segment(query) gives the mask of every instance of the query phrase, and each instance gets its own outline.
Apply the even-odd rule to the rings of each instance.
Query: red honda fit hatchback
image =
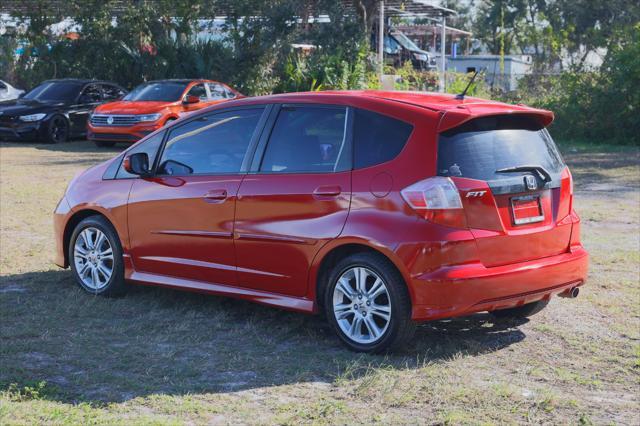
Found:
[[[341,340],[351,349],[373,353],[400,346],[411,338],[416,322],[488,311],[499,317],[527,317],[543,309],[553,294],[575,298],[587,275],[588,255],[580,242],[580,221],[572,206],[572,178],[545,127],[553,121],[552,112],[472,98],[460,100],[451,95],[364,91],[289,94],[234,100],[202,110],[153,133],[117,157],[92,168],[73,179],[55,211],[57,265],[71,268],[79,285],[89,293],[111,295],[123,292],[128,283],[150,284],[241,298],[306,313],[324,312]]]

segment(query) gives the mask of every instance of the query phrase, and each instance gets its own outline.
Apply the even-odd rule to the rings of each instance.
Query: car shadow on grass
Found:
[[[0,277],[1,334],[0,366],[0,391],[40,387],[40,395],[48,399],[66,402],[87,402],[98,405],[154,394],[177,395],[200,393],[220,393],[302,382],[331,383],[344,378],[355,379],[381,368],[401,370],[416,369],[458,356],[472,356],[500,350],[524,339],[526,335],[517,327],[525,322],[495,322],[486,314],[426,323],[420,326],[412,343],[401,353],[374,356],[350,352],[341,345],[331,329],[321,317],[283,311],[239,300],[151,287],[133,286],[124,298],[106,298],[87,295],[76,286],[69,271],[58,270],[11,275]]]

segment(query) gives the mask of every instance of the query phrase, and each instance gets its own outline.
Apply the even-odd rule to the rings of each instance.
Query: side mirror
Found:
[[[123,167],[128,173],[144,177],[150,176],[149,163],[149,159],[146,153],[141,152],[139,153],[135,153],[125,157],[123,163]]]
[[[198,96],[190,95],[186,95],[183,100],[183,104],[193,104],[198,103],[200,102],[200,98]]]

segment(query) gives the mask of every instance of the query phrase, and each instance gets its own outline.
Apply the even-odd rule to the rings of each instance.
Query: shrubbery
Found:
[[[520,81],[518,91],[501,97],[504,101],[521,102],[529,105],[551,110],[555,113],[556,118],[552,126],[555,136],[565,139],[608,140],[623,144],[640,144],[640,25],[636,25],[630,32],[620,35],[620,41],[610,49],[600,70],[584,72],[569,71],[556,75],[528,75]]]

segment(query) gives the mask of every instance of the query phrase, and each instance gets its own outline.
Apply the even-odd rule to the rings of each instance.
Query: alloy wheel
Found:
[[[54,117],[50,129],[50,133],[51,141],[55,143],[62,142],[66,141],[68,128],[67,123],[65,119],[61,117]]]
[[[113,273],[114,263],[113,251],[110,243],[106,235],[100,229],[93,227],[86,227],[78,236],[74,245],[74,262],[76,271],[81,281],[88,289],[96,291],[100,290],[106,286],[110,279]]]
[[[387,285],[381,277],[370,269],[363,267],[352,267],[344,272],[337,281],[333,294],[333,311],[337,322],[342,332],[351,340],[360,344],[369,344],[374,343],[381,339],[388,327],[391,319],[391,303]]]

